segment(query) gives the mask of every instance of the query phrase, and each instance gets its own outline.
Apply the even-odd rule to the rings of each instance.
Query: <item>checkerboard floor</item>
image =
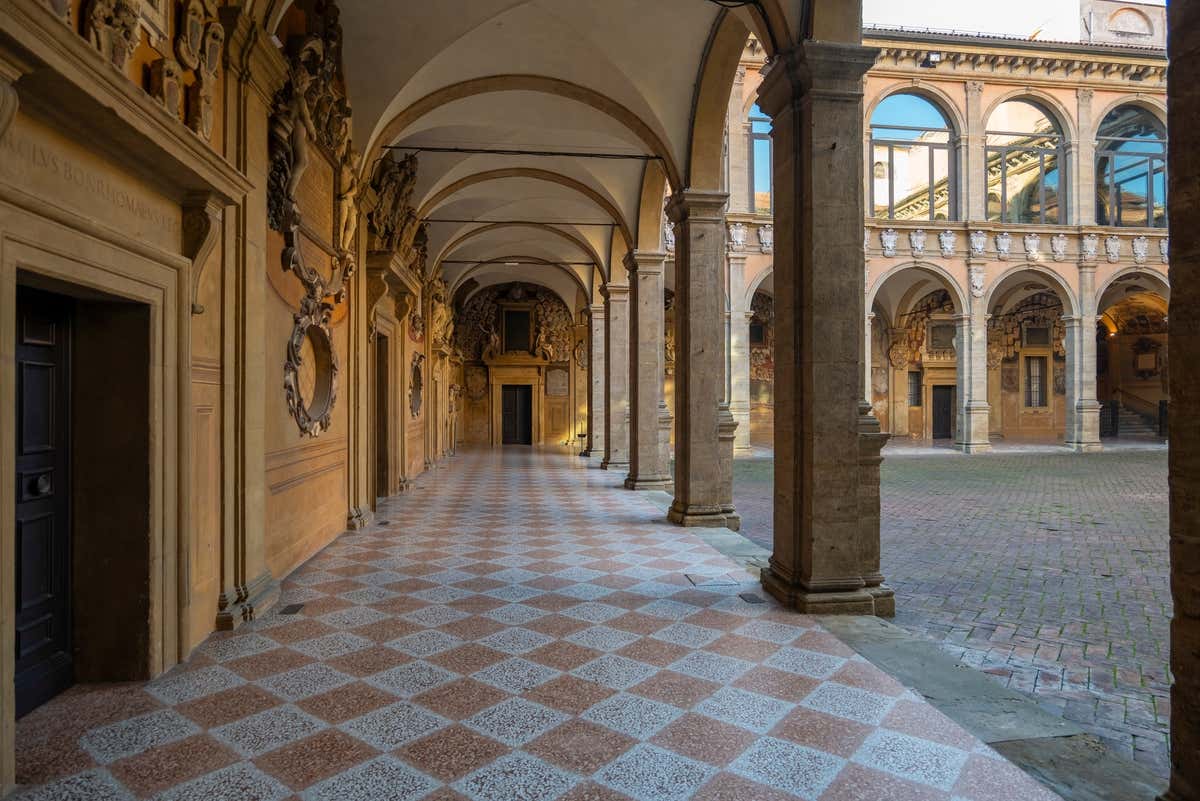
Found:
[[[18,722],[17,765],[21,801],[109,801],[152,798],[164,801],[464,801],[781,801],[1054,801],[1050,793],[807,618],[766,603],[747,603],[738,593],[756,590],[748,575],[686,530],[666,523],[658,509],[637,494],[615,487],[622,476],[595,469],[595,459],[522,451],[464,453],[422,480],[414,491],[382,504],[377,525],[342,536],[287,578],[276,610],[231,634],[211,636],[187,662],[148,684],[77,687]],[[296,615],[278,613],[286,604],[304,604]]]

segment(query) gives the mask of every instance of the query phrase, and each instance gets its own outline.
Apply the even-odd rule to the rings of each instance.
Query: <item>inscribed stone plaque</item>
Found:
[[[566,369],[554,368],[547,371],[546,386],[546,396],[559,397],[568,395],[569,379]]]

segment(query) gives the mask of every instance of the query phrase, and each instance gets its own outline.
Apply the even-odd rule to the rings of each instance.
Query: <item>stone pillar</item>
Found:
[[[267,301],[266,271],[280,266],[266,263],[268,225],[267,221],[268,123],[275,94],[287,81],[287,64],[259,26],[239,7],[226,6],[221,9],[221,22],[226,32],[225,68],[219,90],[222,94],[225,158],[254,184],[236,214],[225,214],[232,223],[224,232],[232,241],[233,263],[224,301],[226,336],[223,359],[228,368],[233,391],[225,394],[223,468],[232,481],[225,491],[231,510],[225,517],[222,550],[221,589],[215,623],[218,630],[229,630],[267,610],[278,597],[278,584],[267,568],[265,534],[265,464],[266,410],[263,402],[278,367],[268,368],[268,346],[264,334],[264,308]]]
[[[970,313],[957,317],[957,379],[959,403],[956,445],[965,453],[978,453],[992,450],[989,435],[990,421],[990,406],[988,399],[987,351],[988,347],[988,316],[983,293],[982,265],[969,265],[971,276]],[[978,292],[973,288],[979,286]]]
[[[605,327],[605,443],[604,458],[601,464],[602,469],[624,471],[629,467],[629,357],[629,285],[609,283],[604,290],[607,323]]]
[[[1163,801],[1200,801],[1200,698],[1200,428],[1192,422],[1200,418],[1200,288],[1200,135],[1194,121],[1200,117],[1200,2],[1173,2],[1168,5],[1168,49],[1172,57],[1168,73],[1169,187],[1171,226],[1169,265],[1171,308],[1169,316],[1170,398],[1170,417],[1177,423],[1171,426],[1169,459],[1170,491],[1169,501],[1171,585],[1174,605],[1170,636],[1170,667],[1174,678],[1170,703],[1171,778]]]
[[[863,123],[862,80],[879,51],[858,45],[809,41],[776,56],[759,90],[759,105],[772,117],[774,150],[776,363],[774,551],[762,578],[765,589],[784,603],[802,612],[890,614],[892,592],[884,586],[878,568],[878,515],[869,512],[878,495],[877,448],[882,446],[880,427],[862,400],[862,352],[866,311],[863,236],[863,163],[859,147]],[[847,187],[847,191],[830,193],[830,186]]]
[[[1073,148],[1073,158],[1070,167],[1075,179],[1072,183],[1072,193],[1068,200],[1070,218],[1065,223],[1085,226],[1096,225],[1095,151],[1096,141],[1093,136],[1093,114],[1092,105],[1094,90],[1087,88],[1076,89],[1077,99],[1077,129],[1080,133],[1080,138]]]
[[[734,448],[736,453],[745,453],[751,450],[750,431],[750,366],[749,325],[752,313],[745,305],[745,266],[747,259],[746,253],[735,252],[728,254],[729,276],[728,393],[730,411],[737,425],[734,437]]]
[[[605,451],[605,403],[606,395],[605,372],[606,365],[605,348],[606,310],[604,305],[598,304],[589,307],[591,324],[589,368],[590,390],[588,407],[589,411],[589,428],[588,447],[584,455],[603,455]]]
[[[625,262],[630,281],[629,366],[630,421],[629,434],[629,473],[625,480],[626,488],[636,490],[667,489],[671,483],[667,462],[663,460],[660,444],[660,415],[665,406],[663,399],[664,345],[664,253],[635,251],[628,254]]]
[[[862,355],[863,389],[863,400],[869,406],[873,406],[872,363],[872,332],[875,316],[874,312],[868,312],[865,317]]]
[[[1080,264],[1079,269],[1079,315],[1066,318],[1066,336],[1065,340],[1067,381],[1066,445],[1078,452],[1100,451],[1099,420],[1100,405],[1096,396],[1096,327],[1095,264]]]
[[[725,527],[726,517],[720,461],[720,408],[724,400],[725,353],[723,328],[725,232],[724,212],[727,198],[726,193],[683,189],[672,197],[667,210],[676,227],[676,279],[675,283],[676,359],[675,403],[676,435],[675,499],[667,517],[673,522],[687,526]]]
[[[966,123],[967,129],[962,137],[966,168],[967,208],[963,219],[974,220],[987,220],[986,198],[987,194],[985,132],[986,122],[983,118],[982,95],[984,86],[983,81],[966,81]]]

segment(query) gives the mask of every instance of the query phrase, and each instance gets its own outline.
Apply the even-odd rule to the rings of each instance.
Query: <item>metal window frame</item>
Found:
[[[897,146],[908,148],[922,147],[926,149],[927,171],[927,191],[929,211],[928,220],[935,221],[935,151],[942,150],[947,153],[949,203],[946,221],[957,221],[959,217],[958,210],[956,155],[956,143],[953,138],[953,133],[950,129],[900,126],[880,126],[872,125],[869,146],[873,157],[876,146],[886,147],[888,155],[888,211],[886,219],[895,219],[895,186],[894,151]],[[894,130],[935,131],[944,131],[950,133],[950,141],[942,143],[915,142],[911,140],[890,139],[885,137],[876,137],[875,128],[882,128]],[[873,217],[877,205],[875,194],[875,180],[872,174],[870,182],[870,202]]]
[[[1058,140],[1059,144],[1053,148],[1023,145],[985,145],[984,174],[985,188],[987,184],[987,166],[993,153],[999,154],[1001,169],[1000,179],[1001,193],[1001,202],[999,219],[992,219],[989,215],[988,220],[1008,224],[1055,225],[1070,224],[1062,219],[1063,215],[1062,210],[1068,208],[1067,199],[1069,180],[1064,146],[1058,134],[1043,136]],[[1038,219],[1033,221],[1015,220],[1010,219],[1008,196],[1008,159],[1010,152],[1025,152],[1036,153],[1038,157],[1038,184],[1039,206]],[[1056,165],[1059,172],[1058,205],[1060,219],[1047,223],[1046,218],[1046,155],[1053,153]],[[987,131],[984,137],[997,134],[1012,135],[1005,132]],[[1025,136],[1036,136],[1033,134],[1018,134]]]
[[[1156,223],[1154,177],[1160,170],[1164,178],[1164,187],[1167,177],[1167,138],[1149,139],[1134,137],[1099,137],[1097,141],[1096,160],[1098,169],[1103,161],[1104,180],[1108,188],[1108,197],[1105,201],[1106,224],[1116,227],[1149,228],[1164,228],[1168,225],[1165,215],[1161,224]],[[1122,195],[1118,190],[1118,171],[1116,163],[1118,157],[1131,160],[1135,163],[1121,168],[1120,172],[1141,169],[1144,173],[1146,206],[1146,221],[1144,225],[1125,222]],[[1142,151],[1126,152],[1115,149],[1112,145],[1120,142],[1156,143],[1160,146],[1158,152]],[[1164,196],[1163,201],[1165,210],[1166,200]]]

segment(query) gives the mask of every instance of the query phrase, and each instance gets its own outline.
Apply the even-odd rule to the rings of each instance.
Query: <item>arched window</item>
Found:
[[[919,95],[900,93],[891,95],[880,102],[870,119],[872,160],[871,203],[873,217],[908,220],[957,220],[957,211],[952,129],[945,116],[935,104]]]
[[[751,108],[749,115],[750,131],[749,153],[750,205],[752,211],[762,213],[770,213],[772,209],[772,144],[770,136],[771,128],[770,120],[755,103]]]
[[[1107,115],[1099,127],[1096,160],[1096,214],[1098,224],[1116,226],[1165,227],[1167,223],[1166,206],[1166,153],[1167,143],[1163,126],[1150,112],[1136,106],[1121,106]]]
[[[986,154],[987,218],[992,221],[1032,224],[1066,224],[1064,170],[1066,165],[1063,136],[1053,117],[1040,106],[1029,100],[1005,101],[993,111],[986,125]]]

